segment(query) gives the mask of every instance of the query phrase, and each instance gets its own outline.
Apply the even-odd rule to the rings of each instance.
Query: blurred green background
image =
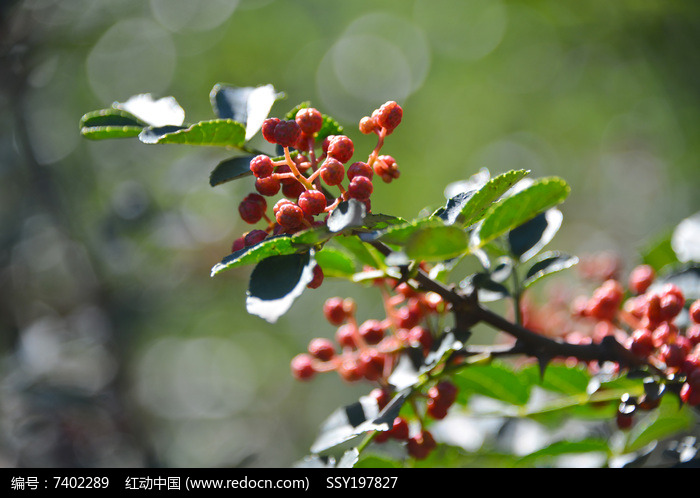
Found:
[[[306,292],[277,324],[269,324],[244,312],[248,269],[237,269],[210,279],[209,269],[228,253],[232,240],[247,228],[237,215],[237,204],[253,187],[247,180],[210,188],[209,171],[231,152],[182,146],[147,146],[135,140],[89,142],[79,136],[78,121],[83,114],[143,92],[177,97],[190,122],[213,117],[207,94],[218,81],[243,87],[271,83],[288,96],[272,109],[278,116],[305,99],[344,124],[361,156],[374,145],[357,131],[357,121],[386,100],[396,100],[404,107],[404,120],[383,149],[397,158],[403,174],[398,182],[376,185],[372,210],[409,218],[444,202],[444,187],[487,167],[493,175],[514,168],[529,168],[534,176],[559,175],[572,185],[572,194],[562,208],[566,221],[551,246],[580,255],[602,250],[619,252],[630,266],[637,262],[637,250],[700,209],[698,162],[700,143],[700,2],[645,0],[571,2],[508,0],[407,0],[331,2],[318,0],[119,0],[4,0],[0,10],[0,466],[288,466],[305,455],[322,420],[337,406],[353,402],[370,387],[345,385],[333,374],[302,385],[291,380],[288,361],[314,337],[334,334],[321,315],[322,301],[333,295],[351,295],[360,302],[360,315],[377,317],[380,312],[374,291],[327,280],[320,289]]]

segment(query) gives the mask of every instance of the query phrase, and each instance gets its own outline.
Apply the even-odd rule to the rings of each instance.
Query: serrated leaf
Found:
[[[530,220],[540,213],[555,206],[564,201],[570,192],[570,188],[564,180],[556,177],[549,177],[534,181],[531,185],[491,206],[484,215],[481,225],[474,231],[471,244],[473,249],[482,247],[487,243]]]
[[[209,181],[212,187],[234,180],[250,176],[252,175],[250,168],[250,162],[255,156],[241,156],[228,159],[220,162],[210,174]]]
[[[246,303],[246,308],[249,313],[262,318],[270,323],[274,323],[289,310],[293,303],[304,291],[313,278],[313,268],[317,266],[311,250],[301,254],[290,254],[268,257],[259,262],[252,271],[247,292]]]
[[[316,252],[315,257],[316,261],[321,267],[326,277],[338,277],[349,278],[355,273],[356,269],[354,260],[345,252],[332,247],[325,246],[321,250]]]
[[[468,249],[469,241],[468,234],[460,228],[455,226],[441,226],[436,227],[428,227],[414,231],[406,241],[405,252],[408,257],[415,260],[422,260],[431,262],[438,261],[442,261],[456,257],[462,254]]]
[[[309,249],[293,243],[292,237],[284,235],[268,238],[253,246],[245,248],[235,252],[224,258],[211,269],[211,277],[226,270],[246,265],[255,264],[269,257],[282,255],[293,254]]]
[[[398,223],[376,233],[373,238],[392,245],[404,246],[413,234],[425,229],[437,227],[442,227],[446,226],[440,218],[422,218],[402,223]]]
[[[138,138],[143,142],[149,144],[180,144],[204,146],[226,146],[240,148],[245,142],[245,128],[242,124],[230,119],[214,119],[216,120],[202,121],[186,127],[154,127],[144,128]]]
[[[502,364],[494,363],[490,365],[473,365],[463,369],[454,377],[455,383],[466,393],[475,393],[502,401],[514,405],[523,406],[527,403],[530,394],[529,387],[514,371]]]
[[[550,251],[542,254],[536,259],[528,270],[525,278],[523,282],[523,288],[528,288],[540,279],[563,270],[571,267],[578,263],[578,257],[572,256],[554,251]]]
[[[527,261],[533,257],[546,245],[553,239],[561,226],[563,219],[563,213],[558,209],[552,208],[535,216],[535,217],[510,231],[507,236],[510,252],[522,262]]]
[[[459,216],[456,220],[465,226],[471,225],[481,220],[487,211],[492,205],[496,201],[514,185],[528,174],[530,170],[512,170],[492,178],[482,187],[472,195],[465,199],[461,207]]]

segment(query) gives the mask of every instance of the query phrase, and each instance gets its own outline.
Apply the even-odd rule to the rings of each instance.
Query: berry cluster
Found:
[[[665,382],[671,382],[680,387],[679,394],[682,401],[692,406],[700,405],[700,300],[687,300],[683,292],[677,285],[670,283],[654,286],[656,278],[654,270],[649,265],[639,265],[630,273],[626,290],[619,280],[608,280],[598,287],[587,301],[579,301],[575,314],[595,322],[595,329],[602,335],[612,334],[622,338],[621,342],[635,355],[651,364],[665,375]],[[628,397],[623,400],[618,411],[618,425],[622,428],[630,427],[635,409],[650,409],[657,406],[662,392],[658,388],[651,392],[647,392],[642,398]]]
[[[367,134],[374,133],[378,136],[377,144],[366,161],[350,162],[355,152],[353,141],[347,135],[331,135],[320,139],[319,135],[325,122],[324,116],[316,108],[300,108],[293,119],[268,118],[264,121],[261,131],[264,139],[283,148],[285,155],[277,160],[261,153],[250,161],[250,169],[255,179],[256,193],[251,193],[240,202],[239,214],[246,223],[254,225],[264,220],[266,227],[252,230],[233,241],[232,252],[257,244],[271,235],[290,234],[324,224],[328,214],[343,201],[355,199],[365,204],[368,213],[371,209],[370,199],[374,189],[372,181],[375,174],[387,183],[399,177],[399,169],[393,156],[379,155],[386,136],[392,133],[401,121],[404,112],[396,102],[390,101],[375,110],[371,117],[363,118],[360,124],[361,132]],[[272,207],[272,216],[268,215],[266,198],[275,196],[281,192],[282,196]],[[329,187],[338,188],[338,196],[329,192]],[[343,185],[346,178],[348,183]]]
[[[371,319],[358,322],[356,302],[350,298],[333,297],[326,300],[322,310],[327,321],[336,328],[335,341],[324,338],[315,338],[310,341],[306,352],[296,355],[291,362],[291,370],[294,377],[300,380],[309,380],[319,373],[334,371],[346,382],[370,381],[379,385],[371,394],[375,398],[380,409],[386,406],[393,394],[389,386],[388,380],[402,352],[408,348],[415,348],[425,356],[429,353],[435,340],[429,317],[444,313],[450,309],[438,294],[431,292],[419,292],[408,283],[397,284],[393,279],[378,278],[375,282],[382,292],[386,316],[383,320]],[[435,448],[435,442],[430,433],[423,426],[422,420],[426,417],[438,420],[444,418],[456,398],[457,389],[451,382],[444,380],[433,384],[420,398],[425,400],[423,417],[418,417],[420,429],[410,436],[408,421],[403,417],[397,417],[391,430],[375,434],[374,441],[380,443],[393,439],[406,442],[408,454],[422,460]]]

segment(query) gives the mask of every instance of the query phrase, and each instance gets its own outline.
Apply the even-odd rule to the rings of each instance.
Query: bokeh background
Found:
[[[700,208],[698,161],[700,145],[700,2],[639,0],[572,2],[508,0],[355,0],[350,2],[258,0],[2,0],[0,8],[0,466],[289,466],[306,454],[321,421],[337,406],[355,401],[369,387],[345,385],[332,374],[302,385],[291,380],[288,361],[314,337],[333,334],[321,315],[322,301],[332,295],[351,295],[360,302],[360,314],[379,312],[373,291],[327,280],[319,290],[306,292],[276,325],[245,313],[246,267],[209,278],[209,268],[227,254],[233,239],[247,229],[236,213],[239,200],[253,188],[246,180],[209,188],[208,172],[231,152],[182,146],[147,146],[135,140],[88,142],[78,134],[81,114],[145,92],[178,98],[190,122],[213,117],[207,94],[218,81],[246,87],[270,83],[288,95],[272,109],[279,116],[305,99],[339,120],[362,152],[374,145],[357,131],[357,120],[388,99],[404,106],[404,121],[385,146],[402,167],[401,180],[375,188],[372,210],[410,218],[444,202],[444,187],[487,167],[494,175],[513,168],[529,168],[534,176],[559,175],[572,185],[572,195],[562,207],[566,221],[552,246],[578,255],[613,250],[629,265],[636,264],[639,250]]]

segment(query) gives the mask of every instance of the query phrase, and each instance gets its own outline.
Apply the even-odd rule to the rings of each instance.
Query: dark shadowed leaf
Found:
[[[349,228],[359,227],[363,226],[366,213],[366,208],[364,204],[354,199],[350,199],[341,203],[329,214],[326,225],[329,230],[334,233],[341,232]]]
[[[252,271],[247,292],[246,306],[249,313],[260,317],[271,323],[275,323],[279,317],[286,313],[295,301],[304,291],[307,285],[313,278],[313,268],[317,265],[310,251],[302,254],[291,254],[269,257],[259,262]]]
[[[248,141],[260,130],[264,121],[268,116],[274,102],[285,94],[277,92],[271,84],[257,87],[237,87],[219,83],[214,86],[210,93],[211,104],[217,116],[222,119],[230,119],[244,125],[245,129],[244,141]]]
[[[255,156],[241,156],[225,160],[220,162],[210,174],[209,182],[212,187],[234,180],[252,175],[250,168],[250,161]]]
[[[480,302],[490,302],[499,300],[510,296],[509,290],[503,284],[493,281],[488,274],[482,273],[476,273],[465,278],[459,285],[467,294],[471,294],[474,290],[478,291],[477,295]]]
[[[552,208],[535,216],[535,217],[510,231],[508,234],[508,241],[511,253],[518,258],[521,262],[525,262],[534,256],[546,245],[551,241],[561,226],[563,218],[562,212],[556,208]]]
[[[540,279],[544,277],[571,267],[578,263],[578,257],[572,256],[554,251],[551,251],[540,254],[529,269],[523,282],[523,287],[528,288]]]

